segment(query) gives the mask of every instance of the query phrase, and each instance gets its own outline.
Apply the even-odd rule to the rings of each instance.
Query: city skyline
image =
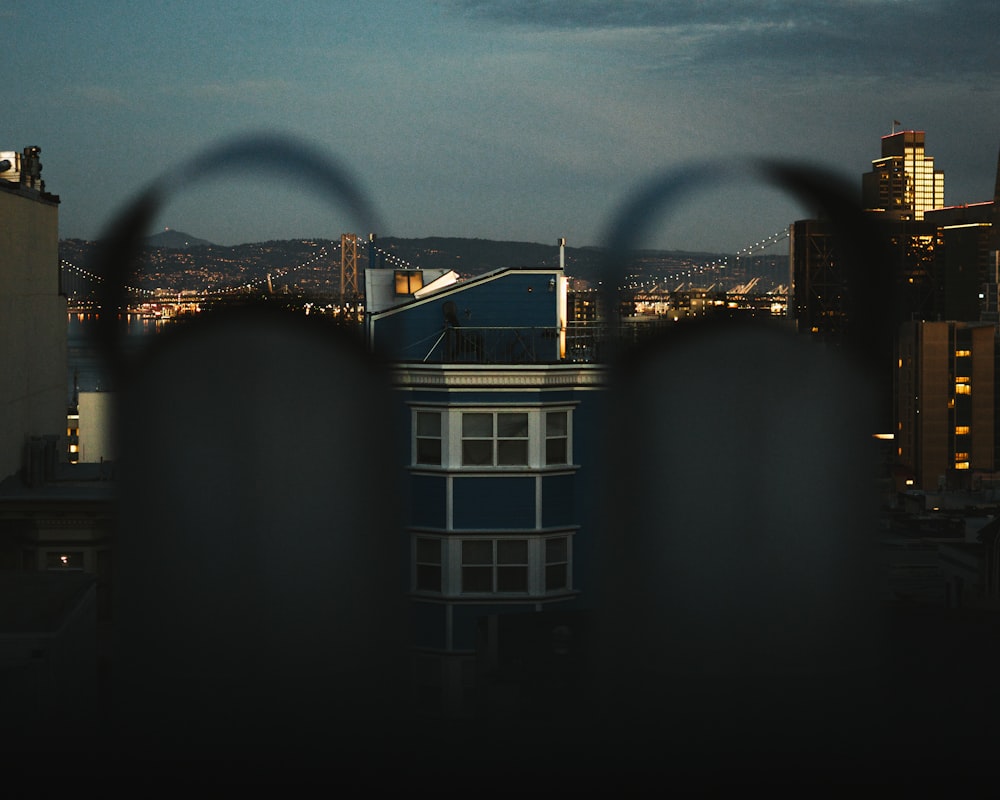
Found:
[[[183,774],[205,780],[447,781],[561,787],[861,782],[993,781],[1000,655],[1000,343],[997,158],[992,87],[975,104],[961,88],[993,85],[992,65],[970,56],[973,26],[986,30],[996,11],[947,18],[936,2],[770,3],[751,18],[738,3],[451,2],[369,6],[356,35],[320,23],[353,21],[342,4],[301,3],[283,11],[225,1],[204,11],[180,0],[152,11],[112,2],[89,14],[60,0],[34,14],[0,0],[19,73],[0,160],[23,153],[13,180],[0,180],[0,408],[0,666],[4,745],[26,776]],[[729,259],[724,284],[701,253],[735,248],[781,227],[788,255]],[[168,227],[221,247],[140,251],[143,234]],[[331,75],[367,102],[318,127],[317,97],[344,100]],[[929,51],[939,47],[957,66],[947,79],[898,86],[891,74],[945,74]],[[733,100],[740,88],[765,85],[757,118]],[[580,125],[567,133],[531,108],[567,114]],[[408,140],[398,114],[427,105]],[[774,186],[783,186],[817,208],[796,209]],[[927,153],[894,146],[927,132]],[[779,295],[762,299],[764,265]],[[748,178],[752,166],[775,185],[761,189]],[[92,241],[123,210],[109,241]],[[668,94],[691,101],[672,114]],[[883,131],[874,116],[894,104]],[[934,96],[950,80],[949,104]]]
[[[203,6],[184,2],[153,10],[122,4],[0,5],[0,16],[10,31],[11,86],[19,86],[0,149],[40,146],[48,190],[60,196],[60,237],[91,239],[147,184],[229,137],[260,131],[292,136],[345,167],[386,222],[379,236],[452,236],[546,243],[564,235],[572,246],[601,245],[606,227],[634,190],[654,174],[695,162],[762,156],[816,163],[856,184],[878,154],[878,138],[898,129],[922,129],[947,180],[947,205],[991,199],[1000,119],[998,63],[992,54],[998,11],[992,3],[967,2],[960,9],[933,2],[902,3],[777,3],[763,9],[725,2],[690,4],[509,3],[461,2],[368,5],[363,13],[343,4],[298,3],[292,11],[260,3],[228,2]],[[304,237],[337,237],[347,223],[305,191],[262,170],[262,179],[208,185],[177,199],[155,223],[223,244]],[[643,244],[666,249],[733,251],[812,213],[767,186],[739,182],[695,196]]]

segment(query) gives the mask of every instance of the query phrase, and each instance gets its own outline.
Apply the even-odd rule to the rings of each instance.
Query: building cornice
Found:
[[[604,388],[607,384],[607,366],[595,364],[558,364],[509,366],[487,365],[399,364],[392,366],[392,378],[394,386],[412,388],[520,388],[579,388],[583,387]]]

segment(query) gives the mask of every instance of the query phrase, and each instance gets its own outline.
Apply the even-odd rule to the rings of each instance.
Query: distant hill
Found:
[[[170,228],[166,228],[162,231],[147,237],[146,242],[148,246],[175,249],[185,249],[189,247],[200,246],[214,246],[212,242],[192,236],[184,232],[175,230]]]
[[[504,267],[550,268],[559,266],[559,247],[555,242],[549,244],[464,238],[438,237],[411,239],[386,237],[375,240],[377,247],[416,267],[452,269],[463,275],[474,275]],[[687,265],[708,263],[721,257],[719,253],[695,253],[679,251],[642,251],[629,260],[630,270],[646,271],[671,270]],[[605,251],[596,247],[567,247],[565,251],[565,269],[568,276],[594,282],[603,279],[607,263]],[[367,254],[362,262],[367,265]]]
[[[138,279],[143,286],[178,289],[239,284],[271,276],[275,290],[286,285],[319,292],[339,291],[340,239],[279,240],[223,247],[180,231],[167,229],[147,237],[148,250]],[[549,244],[449,237],[408,238],[387,237],[375,239],[375,267],[408,266],[427,269],[451,269],[465,277],[501,268],[551,268],[559,265],[559,247],[555,242]],[[615,280],[628,281],[676,273],[689,268],[717,261],[721,254],[649,250],[636,253],[625,263],[614,264]],[[608,262],[601,247],[565,247],[566,275],[589,286],[607,278]],[[787,280],[787,253],[744,262],[744,274],[726,274],[729,283],[756,275],[764,279],[760,288]],[[68,262],[100,274],[103,266],[96,262],[96,242],[66,239],[60,241],[60,257]],[[367,240],[358,244],[358,268],[364,270],[371,264]],[[315,258],[321,247],[327,257]],[[720,273],[712,273],[714,281],[724,278]]]

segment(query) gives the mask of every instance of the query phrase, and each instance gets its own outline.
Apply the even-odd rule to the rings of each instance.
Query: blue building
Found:
[[[587,525],[592,509],[598,407],[606,381],[604,366],[576,361],[567,353],[568,281],[562,269],[500,269],[464,280],[452,271],[371,269],[365,273],[367,338],[372,351],[391,365],[402,436],[398,456],[407,493],[403,510],[412,615],[414,678],[418,710],[450,717],[475,715],[496,707],[529,702],[513,680],[502,692],[497,681],[505,650],[526,637],[520,634],[500,635],[511,628],[511,615],[526,615],[520,631],[551,623],[549,631],[556,640],[569,634],[566,620],[593,605],[594,535]]]

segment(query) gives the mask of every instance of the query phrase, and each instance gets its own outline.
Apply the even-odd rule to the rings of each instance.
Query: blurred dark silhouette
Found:
[[[963,713],[973,706],[996,720],[996,698],[983,684],[955,689],[966,668],[963,631],[898,621],[883,604],[874,543],[877,513],[871,440],[879,398],[872,376],[886,366],[871,355],[888,334],[878,300],[891,290],[867,222],[849,191],[832,177],[808,166],[755,161],[748,171],[823,210],[843,240],[844,271],[853,287],[850,337],[843,348],[824,348],[786,329],[719,321],[684,325],[613,352],[604,446],[604,512],[593,524],[603,556],[583,666],[550,705],[521,718],[490,724],[414,721],[406,704],[405,551],[397,517],[397,465],[388,370],[343,331],[255,305],[217,311],[161,337],[129,360],[113,315],[148,222],[183,184],[157,184],[127,208],[105,238],[104,344],[118,375],[121,523],[115,558],[115,640],[110,738],[125,770],[184,763],[222,777],[235,765],[243,777],[306,774],[377,783],[391,776],[477,778],[495,786],[529,779],[566,787],[608,778],[620,785],[805,781],[825,783],[935,777],[974,767],[990,747]],[[606,235],[618,254],[639,247],[655,216],[744,168],[710,166],[663,175],[626,204]],[[344,175],[302,148],[270,142],[269,163],[319,183],[320,192],[368,220],[369,208]],[[198,160],[207,175],[259,166],[258,142],[248,139]],[[951,686],[936,701],[918,688],[925,679]],[[617,286],[618,264],[608,263],[605,287]],[[981,652],[975,669],[997,663]]]

